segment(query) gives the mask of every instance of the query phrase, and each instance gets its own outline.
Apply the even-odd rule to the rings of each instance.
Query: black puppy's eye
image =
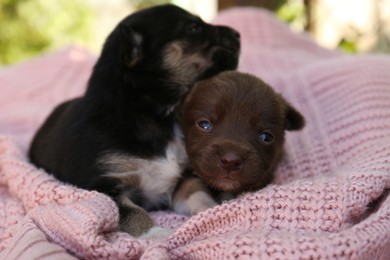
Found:
[[[187,32],[192,33],[196,33],[201,31],[202,29],[201,25],[197,23],[193,23],[187,28]]]
[[[261,132],[258,137],[260,142],[266,143],[270,143],[271,142],[274,140],[274,136],[268,132],[264,131],[265,132]]]
[[[209,131],[213,129],[213,126],[211,122],[206,119],[202,119],[198,121],[197,122],[197,126],[201,128],[202,130]]]

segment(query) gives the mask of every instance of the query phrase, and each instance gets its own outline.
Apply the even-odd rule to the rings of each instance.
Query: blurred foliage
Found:
[[[305,5],[300,1],[284,1],[283,5],[280,5],[278,9],[276,10],[276,14],[281,20],[290,24],[299,22],[300,23],[305,23]]]
[[[339,43],[338,46],[338,48],[347,53],[357,53],[358,51],[358,50],[357,46],[356,41],[352,41],[345,38],[342,38]]]
[[[149,7],[156,5],[167,4],[171,2],[172,1],[166,0],[128,0],[135,9],[138,10]]]
[[[88,5],[78,0],[0,0],[0,63],[5,64],[13,63],[33,56],[62,45],[76,42],[81,43],[90,41],[91,35],[89,30],[92,19],[92,12]]]
[[[96,23],[97,15],[95,11],[92,7],[90,1],[74,0],[0,0],[0,64],[11,64],[62,46],[68,44],[76,43],[90,46],[95,38],[92,31]],[[273,0],[272,2],[267,0],[260,0],[255,3],[263,3],[271,8],[281,20],[290,24],[292,28],[299,30],[304,30],[308,28],[309,20],[308,16],[310,12],[307,3],[315,3],[310,0]],[[357,43],[360,37],[347,37],[347,34],[339,43],[339,48],[345,52],[354,53],[358,51]],[[159,4],[165,4],[173,1],[168,0],[125,0],[131,6],[137,10]],[[389,50],[390,38],[380,38],[382,46]]]
[[[359,41],[363,35],[360,33],[358,29],[352,26],[349,26],[348,28],[343,35],[343,36],[339,41],[337,45],[337,48],[346,53],[351,53],[349,54],[357,53],[359,52],[358,43]]]
[[[308,13],[308,6],[305,5],[304,1],[294,0],[286,0],[285,3],[278,8],[275,13],[276,13],[277,17],[283,21],[289,24],[292,28],[303,31],[310,27],[306,24],[309,22],[309,17],[307,17]],[[358,51],[357,43],[360,38],[354,34],[354,37],[345,37],[341,39],[337,47],[342,51],[348,53],[357,53]]]

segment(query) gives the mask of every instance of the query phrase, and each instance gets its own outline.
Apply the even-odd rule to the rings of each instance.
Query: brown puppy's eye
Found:
[[[197,126],[203,130],[208,131],[209,131],[213,129],[213,126],[209,120],[205,119],[202,119],[197,121]]]
[[[267,143],[269,143],[273,141],[274,137],[271,133],[264,131],[265,132],[261,132],[258,137],[260,142]]]

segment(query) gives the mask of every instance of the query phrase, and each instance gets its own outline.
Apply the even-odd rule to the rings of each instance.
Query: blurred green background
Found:
[[[92,39],[91,24],[95,18],[92,10],[86,2],[73,0],[50,1],[46,0],[36,0],[32,1],[26,0],[0,0],[1,5],[0,14],[0,63],[4,64],[8,64],[37,55],[53,48],[60,46],[64,43],[83,43],[87,45]]]
[[[158,4],[173,2],[178,4],[190,1],[171,0],[84,0],[0,0],[0,65],[4,65],[16,63],[69,44],[76,44],[84,46],[93,51],[98,52],[102,42],[112,27],[131,11]],[[267,8],[274,12],[282,20],[290,24],[293,29],[314,32],[313,7],[317,1],[311,0],[276,0],[274,1],[255,1],[257,6],[264,2]],[[337,46],[343,50],[352,53],[360,51],[358,42],[362,36],[358,33],[347,33],[338,40]],[[231,5],[241,1],[222,1],[215,2],[219,4]],[[390,48],[386,45],[383,51],[388,52]]]

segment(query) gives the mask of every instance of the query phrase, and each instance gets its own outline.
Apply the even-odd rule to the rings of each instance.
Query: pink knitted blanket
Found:
[[[218,16],[216,23],[229,25],[239,30],[242,36],[242,55],[240,70],[262,77],[304,114],[308,124],[302,132],[288,133],[285,158],[278,169],[273,183],[258,192],[245,194],[234,200],[215,207],[190,218],[170,212],[151,212],[158,225],[175,230],[168,238],[138,239],[117,231],[118,212],[112,200],[100,193],[86,191],[61,183],[43,171],[34,167],[25,155],[33,134],[54,106],[63,100],[82,94],[96,57],[82,49],[73,47],[12,67],[0,69],[0,259],[71,259],[75,257],[89,259],[236,259],[389,259],[390,251],[390,110],[390,56],[350,56],[320,48],[307,36],[294,33],[268,13],[260,10],[244,8],[226,11]]]

